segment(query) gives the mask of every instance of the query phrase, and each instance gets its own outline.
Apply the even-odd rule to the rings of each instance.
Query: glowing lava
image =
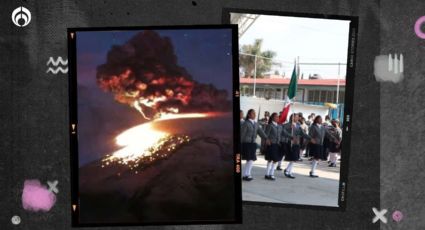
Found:
[[[109,155],[101,161],[107,165],[114,162],[121,164],[127,165],[132,169],[137,167],[141,164],[159,159],[166,158],[171,153],[180,145],[191,140],[188,136],[176,135],[172,135],[166,132],[157,130],[153,127],[153,123],[166,120],[189,118],[199,118],[208,117],[208,114],[198,113],[189,113],[185,114],[163,114],[157,119],[131,128],[123,132],[116,137],[117,145],[124,147],[115,152],[110,157]]]

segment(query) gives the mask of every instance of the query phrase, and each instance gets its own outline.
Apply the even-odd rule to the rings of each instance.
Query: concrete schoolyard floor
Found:
[[[316,169],[316,174],[320,176],[316,178],[309,177],[309,173],[311,168],[311,161],[304,157],[302,162],[295,162],[293,169],[293,175],[297,178],[293,179],[283,176],[283,171],[275,171],[276,181],[264,180],[267,162],[262,155],[257,155],[257,161],[255,161],[251,173],[255,180],[242,182],[243,198],[244,201],[253,201],[277,203],[296,204],[308,205],[329,206],[338,207],[339,180],[340,172],[340,162],[337,163],[337,167],[328,167],[328,163],[324,161],[320,161]],[[282,161],[282,169],[286,168],[288,162]],[[245,162],[241,167],[245,168]]]

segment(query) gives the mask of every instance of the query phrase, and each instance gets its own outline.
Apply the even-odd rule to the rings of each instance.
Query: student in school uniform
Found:
[[[266,127],[265,134],[267,135],[269,142],[266,149],[265,154],[265,158],[267,161],[267,165],[265,179],[270,180],[275,180],[274,172],[276,163],[282,160],[283,155],[281,149],[280,145],[280,141],[282,134],[282,126],[278,124],[279,118],[277,113],[272,113],[269,120],[268,124]]]
[[[287,138],[287,135],[282,135],[281,138],[280,143],[282,155],[283,156],[285,156],[290,150],[288,147],[287,142],[291,141],[290,140],[288,136]],[[283,157],[282,157],[282,161],[281,159],[277,164],[276,170],[278,171],[282,171],[282,165]],[[282,113],[283,112],[279,112],[279,118],[281,117]],[[282,128],[283,129],[283,126],[288,122],[284,122],[286,123],[281,124]],[[283,130],[282,130],[282,132],[286,132]]]
[[[245,121],[241,126],[241,150],[242,160],[246,160],[245,168],[242,179],[246,181],[251,181],[253,178],[251,173],[253,162],[257,160],[256,154],[257,146],[256,139],[258,134],[262,139],[267,139],[267,136],[261,128],[259,124],[255,120],[256,114],[254,109],[250,109],[247,113]],[[266,142],[269,143],[269,141]]]
[[[295,178],[292,173],[293,169],[294,162],[298,161],[300,152],[300,140],[302,136],[306,140],[311,140],[310,136],[305,133],[298,122],[299,118],[299,114],[294,113],[290,117],[289,122],[284,124],[282,132],[283,138],[286,138],[283,149],[286,149],[285,156],[284,160],[289,162],[288,165],[284,171],[284,175],[289,178],[293,179]]]
[[[332,141],[331,141],[329,136],[327,135],[325,135],[323,142],[323,149],[322,147],[323,153],[323,160],[328,160],[329,158],[329,148]],[[326,130],[330,131],[332,126],[331,127],[330,122],[329,120],[329,125],[327,122],[323,122],[322,124],[325,128]],[[327,162],[330,163],[330,161]]]
[[[322,123],[322,118],[319,114],[317,117],[316,116],[312,125],[309,130],[309,136],[311,137],[310,154],[311,154],[313,158],[312,165],[310,173],[310,177],[311,177],[315,178],[319,176],[315,174],[315,170],[317,166],[319,160],[327,160],[324,156],[324,152],[323,145],[325,137],[328,137],[330,141],[332,141],[339,144],[339,141],[334,138],[329,131]]]
[[[282,134],[281,139],[280,137],[280,142],[282,158],[277,164],[276,170],[278,171],[282,171],[282,166],[283,156],[285,156],[290,150],[288,147],[287,142],[290,142],[290,138],[287,136],[290,134],[286,135]],[[289,122],[286,122],[280,125],[282,128],[282,132],[286,132],[287,131],[283,130],[283,126]],[[280,118],[282,112],[280,112],[279,115]]]
[[[305,155],[307,143],[308,141],[303,137],[301,137],[300,142],[300,154],[299,161],[302,161],[302,156]],[[301,128],[305,134],[308,134],[308,126],[305,122],[305,118],[300,115],[299,122]]]
[[[282,157],[282,159],[281,160],[277,162],[277,165],[276,170],[278,171],[282,171],[282,166],[283,156],[285,156],[287,151],[286,148],[287,146],[284,144],[286,143],[288,138],[287,138],[282,135],[280,139],[280,149]],[[283,124],[281,124],[282,131],[283,133]]]
[[[290,133],[291,131],[291,129],[286,129],[283,127],[290,127],[289,123],[291,123],[291,120],[289,120],[289,121],[282,124],[282,130],[281,143],[281,147],[282,155],[284,156],[288,155],[291,151],[291,138],[292,138]],[[278,171],[282,171],[282,164],[283,158],[278,162],[276,170]],[[286,176],[286,173],[285,174]]]
[[[337,161],[337,155],[340,155],[341,150],[341,146],[340,144],[342,140],[342,131],[340,127],[340,123],[339,120],[334,119],[331,121],[332,127],[330,130],[332,134],[332,135],[339,143],[338,145],[338,143],[334,141],[330,143],[329,148],[330,162],[329,167],[336,167]]]
[[[323,123],[324,125],[331,126],[331,120],[329,115],[326,115],[325,117],[325,121]]]
[[[308,120],[307,125],[308,123],[308,129],[310,129],[310,128],[313,123],[314,119],[316,115],[313,113],[311,113]],[[310,147],[310,143],[308,143],[306,148],[306,152],[305,157],[311,157],[311,155],[309,153]],[[312,160],[311,158],[308,160]]]
[[[243,110],[240,110],[240,125],[242,125],[242,124],[245,120],[244,119],[244,115]]]
[[[270,112],[266,111],[265,110],[264,117],[258,121],[260,125],[261,129],[262,128],[264,132],[269,122],[270,116]],[[267,146],[265,140],[263,139],[261,139],[260,149],[260,153],[261,155],[265,155],[266,150]]]

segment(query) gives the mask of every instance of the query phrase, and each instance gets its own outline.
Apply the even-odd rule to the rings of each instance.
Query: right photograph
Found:
[[[243,201],[267,204],[283,204],[340,208],[345,208],[345,199],[348,169],[350,120],[352,105],[357,27],[357,18],[354,17],[267,12],[252,10],[226,9],[223,16],[225,22],[238,25],[239,53],[241,154],[242,158],[242,179]]]

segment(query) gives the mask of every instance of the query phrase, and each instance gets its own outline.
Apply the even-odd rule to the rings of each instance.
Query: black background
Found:
[[[413,31],[414,22],[422,15],[425,4],[420,1],[372,0],[269,0],[265,1],[253,0],[234,1],[216,0],[120,0],[60,1],[36,0],[21,1],[3,0],[0,9],[0,177],[0,229],[69,229],[71,224],[70,181],[70,160],[68,120],[68,80],[65,74],[46,74],[48,57],[67,57],[67,42],[66,27],[101,27],[167,25],[222,24],[222,8],[235,8],[355,16],[359,19],[353,114],[352,118],[351,149],[345,212],[247,205],[243,207],[243,225],[179,226],[118,227],[104,229],[379,229],[418,229],[425,226],[423,202],[424,198],[423,191],[425,174],[421,169],[424,162],[422,155],[425,136],[423,130],[425,111],[423,86],[425,41],[418,38]],[[42,182],[59,180],[56,204],[49,213],[30,213],[23,210],[20,198],[25,179],[38,179]],[[376,55],[403,52],[405,59],[405,79],[400,83],[379,83],[375,81],[373,62]],[[32,12],[32,22],[22,29],[12,23],[10,15],[14,9],[22,5]],[[372,207],[388,209],[388,224],[372,224]],[[405,214],[404,220],[398,224],[392,221],[390,215],[396,208]],[[15,214],[22,218],[21,224],[14,226],[10,220]]]

